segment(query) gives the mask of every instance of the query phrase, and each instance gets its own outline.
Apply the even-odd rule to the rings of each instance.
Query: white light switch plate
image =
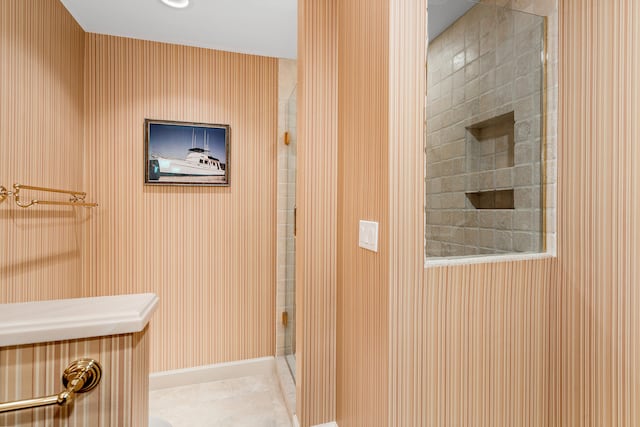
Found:
[[[374,252],[378,252],[378,222],[367,221],[361,220],[359,224],[359,246],[363,248]]]

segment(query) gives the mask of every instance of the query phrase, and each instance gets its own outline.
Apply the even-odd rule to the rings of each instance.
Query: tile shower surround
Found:
[[[275,325],[276,331],[276,354],[279,356],[292,353],[295,347],[294,334],[288,332],[282,323],[282,312],[287,311],[289,315],[289,328],[295,331],[294,284],[295,260],[295,242],[293,237],[296,175],[296,109],[295,90],[297,79],[297,64],[296,60],[278,59],[279,73],[278,118],[278,138],[277,211],[277,289]],[[290,132],[290,145],[284,145],[284,135],[286,131]]]
[[[427,106],[426,187],[426,241],[428,257],[441,257],[518,252],[537,252],[542,250],[542,175],[541,164],[543,121],[542,104],[543,67],[540,61],[544,34],[543,18],[536,16],[486,5],[477,5],[432,42],[429,47]],[[513,189],[514,209],[476,209],[465,193]]]

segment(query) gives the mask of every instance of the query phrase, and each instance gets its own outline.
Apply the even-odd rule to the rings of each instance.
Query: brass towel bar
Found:
[[[101,379],[102,373],[102,369],[99,363],[92,359],[81,359],[73,362],[64,372],[62,378],[62,382],[65,389],[58,394],[44,397],[17,401],[0,403],[0,413],[53,405],[66,406],[70,404],[74,401],[76,393],[82,393],[90,391],[98,385]]]
[[[0,186],[0,202],[9,197],[13,197],[18,207],[27,208],[34,205],[55,205],[68,206],[95,207],[99,204],[85,201],[86,193],[78,191],[56,189],[43,187],[14,184],[13,186],[14,190],[12,191],[7,190],[4,186]],[[20,190],[31,190],[66,194],[70,196],[69,201],[54,201],[33,199],[28,202],[24,202],[20,200]]]

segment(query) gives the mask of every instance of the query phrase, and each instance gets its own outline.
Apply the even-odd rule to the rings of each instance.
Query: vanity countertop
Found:
[[[96,297],[41,301],[9,304],[0,304],[0,347],[113,335],[139,332],[145,328],[157,306],[159,299],[154,293]]]

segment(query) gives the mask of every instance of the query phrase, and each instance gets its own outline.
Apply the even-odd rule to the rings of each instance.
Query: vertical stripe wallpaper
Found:
[[[338,195],[338,65],[337,0],[299,0],[298,5],[299,27],[298,53],[298,138],[296,198],[297,206],[296,269],[296,351],[297,416],[302,426],[316,425],[336,420],[336,310]]]
[[[414,419],[405,425],[427,426],[548,426],[549,388],[552,375],[550,340],[552,301],[552,292],[556,282],[557,262],[553,259],[516,262],[507,262],[431,268],[425,270],[423,291],[420,295],[421,314],[419,319],[421,363],[416,370],[422,380],[416,405],[412,412]]]
[[[640,6],[635,0],[560,0],[560,104],[558,178],[558,258],[466,266],[422,268],[422,200],[422,123],[424,56],[424,1],[300,0],[299,78],[300,82],[297,270],[298,338],[298,415],[304,427],[337,419],[342,426],[376,425],[411,426],[540,426],[634,426],[640,424],[640,325],[639,302],[640,209],[634,196],[640,192],[639,110]],[[58,364],[67,364],[66,355],[89,352],[105,357],[116,348],[151,352],[154,371],[270,355],[275,351],[273,306],[275,302],[277,60],[83,33],[59,2],[39,0],[3,0],[0,4],[0,185],[22,183],[84,189],[101,205],[92,211],[57,208],[20,209],[6,201],[0,204],[0,302],[148,291],[159,293],[162,304],[151,325],[150,339],[99,338],[84,344],[61,343],[0,350],[0,373],[27,381],[1,381],[0,399],[43,391],[58,385]],[[232,124],[232,185],[228,188],[143,187],[143,122],[144,117]],[[380,252],[371,255],[357,248],[357,221],[361,218],[381,221]],[[118,412],[122,387],[132,391],[126,377],[89,409],[74,412],[74,421],[107,406]],[[45,411],[6,420],[9,425],[37,425]],[[112,412],[102,411],[102,425],[113,425]],[[48,379],[43,385],[26,378],[37,373]],[[147,396],[142,385],[132,393]],[[128,425],[140,425],[146,414]]]
[[[551,359],[557,374],[550,377],[551,426],[640,426],[640,318],[638,314],[640,307],[640,205],[637,198],[640,193],[640,123],[640,26],[640,3],[635,0],[577,0],[560,2],[560,107],[559,198],[559,273],[553,296],[557,308],[554,313]]]
[[[84,32],[59,1],[23,0],[1,0],[0,5],[0,184],[11,190],[14,183],[77,190],[83,190],[83,74]],[[82,208],[46,206],[25,209],[18,207],[10,198],[0,203],[0,303],[7,303],[59,298],[79,297],[83,294],[81,253],[83,237],[80,223],[91,219],[91,212]],[[25,190],[21,195],[25,199],[50,197],[56,200],[65,200],[54,195]]]
[[[87,187],[100,203],[89,226],[86,281],[91,284],[91,295],[154,292],[160,297],[160,306],[151,325],[151,371],[160,371],[275,355],[276,203],[277,59],[92,34],[87,34],[85,45],[85,163],[87,170]],[[229,187],[144,186],[143,123],[146,118],[231,125],[230,150],[231,174]]]
[[[640,415],[635,406],[640,390],[638,356],[640,319],[634,308],[638,303],[638,268],[640,211],[633,197],[640,187],[640,174],[634,165],[640,161],[637,120],[640,95],[635,76],[638,70],[640,6],[631,0],[560,2],[560,80],[558,257],[527,261],[426,268],[422,279],[409,278],[399,285],[390,284],[389,397],[389,425],[416,426],[552,425],[563,426],[637,425]],[[354,353],[370,344],[372,337],[367,331],[385,336],[385,328],[371,328],[360,322],[376,293],[362,292],[368,299],[344,308],[356,289],[339,281],[338,294],[337,398],[338,418],[341,425],[368,425],[368,411],[379,412],[375,393],[346,394],[347,385],[366,387],[354,380],[353,359],[366,366],[379,359],[380,353]],[[369,62],[371,50],[339,51],[340,59],[352,55],[349,66],[339,69],[340,92],[339,128],[347,129],[352,121],[385,107],[375,103],[358,111],[359,117],[345,115],[349,92],[375,75],[375,69],[347,81],[349,71]],[[373,14],[367,10],[350,22],[347,12],[353,3],[346,2],[339,7],[338,23],[353,22],[353,28],[364,28]],[[357,276],[361,265],[345,261],[350,253],[339,245],[339,278]],[[339,237],[344,218],[357,215],[361,206],[339,205]],[[341,171],[346,170],[346,160],[354,142],[340,139]],[[354,157],[372,169],[379,163],[362,154]],[[396,200],[389,203],[391,228],[398,204],[411,204]],[[387,160],[391,171],[398,161],[390,148]],[[537,12],[532,2],[509,5]],[[338,188],[344,192],[351,182],[341,176]],[[340,48],[353,36],[340,31]],[[392,257],[389,267],[392,279],[399,259]],[[380,250],[398,251],[391,241]],[[394,39],[393,12],[388,39]],[[327,37],[320,27],[314,36]],[[410,264],[398,270],[411,273]],[[390,201],[399,192],[390,189]],[[373,385],[375,373],[365,379]],[[394,103],[392,95],[388,105],[392,111]],[[418,236],[421,225],[413,225]],[[408,39],[399,46],[410,46]],[[403,236],[395,229],[392,236]],[[391,186],[395,174],[389,173]],[[352,170],[362,165],[349,164]],[[388,144],[393,144],[393,130]]]
[[[427,0],[417,0],[409,2],[401,0],[389,0],[389,64],[389,77],[388,150],[387,154],[389,187],[387,205],[389,220],[389,287],[388,291],[389,321],[388,375],[389,381],[388,424],[400,426],[421,425],[418,415],[423,408],[423,397],[420,387],[422,381],[424,354],[420,339],[424,331],[419,318],[426,308],[420,299],[425,290],[423,286],[424,238],[424,133],[426,80]]]
[[[78,394],[73,406],[65,407],[54,406],[8,413],[0,415],[0,426],[35,427],[55,426],[82,427],[86,426],[99,427],[138,427],[148,425],[148,387],[149,335],[145,330],[139,333],[37,344],[0,348],[0,402],[34,398],[56,394],[63,390],[61,375],[70,363],[81,358],[92,358],[98,361],[104,370],[102,380],[94,390],[83,394]]]
[[[338,4],[338,131],[339,144],[338,154],[339,176],[338,191],[338,284],[337,305],[338,311],[337,422],[341,427],[385,425],[388,412],[388,368],[389,328],[388,285],[389,264],[388,257],[389,222],[387,206],[389,191],[387,154],[389,149],[389,48],[388,44],[389,4],[384,0],[340,0]],[[379,222],[379,251],[375,253],[358,247],[359,219]]]
[[[0,184],[9,187],[15,182],[32,185],[86,191],[83,180],[84,58],[85,33],[60,2],[47,0],[2,0],[0,7]],[[140,426],[148,424],[148,333],[0,348],[0,402],[38,397],[62,391],[61,373],[76,358],[93,357],[100,361],[104,369],[104,378],[96,390],[79,397],[72,408],[45,408],[0,415],[0,425],[22,427],[51,426]],[[85,249],[83,224],[93,221],[94,212],[80,208],[45,206],[21,209],[10,198],[0,204],[0,302],[7,303],[86,296],[90,288],[82,279],[82,254]],[[23,192],[22,199],[41,198],[64,200],[49,193]]]
[[[639,71],[640,35],[635,23],[640,22],[640,5],[631,0],[609,1],[559,2],[560,48],[560,108],[558,170],[558,259],[525,262],[426,269],[423,319],[428,380],[423,383],[424,401],[423,425],[485,425],[632,426],[640,423],[640,415],[635,408],[640,394],[638,355],[640,329],[637,314],[640,275],[636,266],[640,247],[640,210],[633,197],[640,190],[640,177],[635,166],[640,160],[638,123],[640,90],[635,78]]]

